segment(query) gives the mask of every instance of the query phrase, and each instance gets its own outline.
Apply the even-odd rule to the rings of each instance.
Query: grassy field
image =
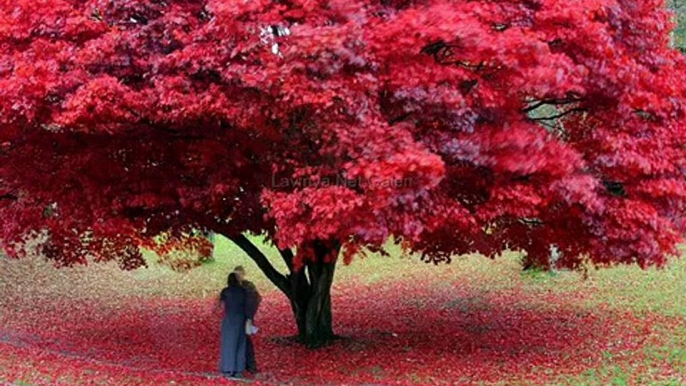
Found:
[[[513,252],[495,261],[479,256],[459,257],[451,265],[431,266],[391,248],[392,257],[372,256],[338,268],[334,290],[335,330],[348,338],[331,347],[311,352],[279,339],[295,332],[286,300],[236,247],[225,239],[218,238],[215,261],[184,274],[151,264],[151,268],[126,273],[109,264],[58,270],[35,258],[18,261],[0,260],[0,382],[19,385],[88,384],[223,384],[228,381],[214,378],[218,314],[211,309],[231,267],[244,264],[266,299],[259,319],[263,333],[258,339],[258,356],[263,372],[256,384],[340,385],[686,385],[686,261],[677,260],[663,270],[626,267],[590,271],[586,279],[576,272],[522,273],[518,265],[519,256]],[[280,263],[273,248],[263,248],[278,267]]]

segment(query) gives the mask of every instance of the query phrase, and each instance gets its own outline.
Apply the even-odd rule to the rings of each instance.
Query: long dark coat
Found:
[[[220,299],[224,306],[225,311],[221,326],[221,340],[220,371],[224,373],[239,373],[246,370],[246,359],[247,337],[245,329],[246,320],[253,317],[252,311],[254,307],[249,299],[246,290],[241,287],[228,287],[223,289],[220,295]]]

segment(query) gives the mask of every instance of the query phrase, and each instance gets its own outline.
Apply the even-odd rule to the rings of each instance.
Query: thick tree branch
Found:
[[[228,238],[232,241],[248,255],[258,266],[264,273],[271,282],[285,294],[290,297],[291,293],[291,289],[289,281],[285,276],[275,269],[264,254],[245,236],[241,234],[237,236],[229,236]]]
[[[287,266],[289,270],[289,272],[293,273],[294,269],[294,265],[293,261],[294,259],[294,255],[292,250],[287,248],[288,249],[279,249],[279,252]]]

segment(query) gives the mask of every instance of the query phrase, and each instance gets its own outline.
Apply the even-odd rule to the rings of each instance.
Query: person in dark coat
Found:
[[[221,337],[220,370],[222,373],[230,377],[241,378],[246,368],[246,351],[247,345],[246,322],[252,319],[253,315],[251,309],[255,308],[250,304],[246,290],[241,286],[238,273],[232,272],[228,277],[227,287],[222,290],[220,296],[220,300],[224,307],[224,315],[221,326]]]
[[[246,272],[243,266],[236,266],[234,271],[238,276],[241,285],[246,291],[251,315],[254,317],[262,300],[261,296],[254,284],[246,279]],[[246,370],[254,374],[258,372],[253,341],[251,336],[247,336],[246,357]]]

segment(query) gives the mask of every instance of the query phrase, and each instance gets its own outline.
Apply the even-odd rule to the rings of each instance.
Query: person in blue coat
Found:
[[[220,371],[227,376],[234,378],[243,378],[243,373],[246,369],[246,353],[247,345],[246,322],[253,319],[252,310],[255,308],[251,304],[247,291],[241,285],[239,277],[234,271],[228,276],[227,287],[222,290],[220,296],[220,301],[224,307],[224,314],[221,326],[221,336]]]

